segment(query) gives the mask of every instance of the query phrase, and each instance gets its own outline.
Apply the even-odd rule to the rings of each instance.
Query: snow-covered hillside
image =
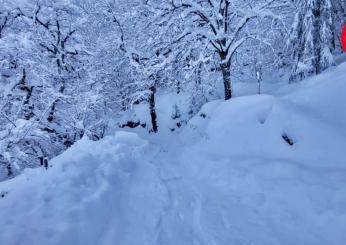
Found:
[[[206,104],[179,134],[175,132],[155,135],[137,134],[130,132],[117,132],[98,142],[92,142],[84,138],[64,153],[50,162],[52,166],[47,170],[43,169],[27,170],[15,179],[0,183],[0,244],[9,245],[113,245],[193,245],[343,245],[346,238],[346,62],[332,70],[307,81],[282,87],[272,95],[261,95],[239,97],[228,101],[216,101]]]

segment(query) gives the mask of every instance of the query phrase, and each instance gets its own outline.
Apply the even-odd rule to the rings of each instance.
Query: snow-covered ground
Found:
[[[228,101],[216,101],[206,104],[198,115],[191,120],[181,132],[167,132],[156,135],[119,131],[98,142],[92,142],[84,138],[60,156],[49,162],[52,166],[47,170],[43,169],[27,170],[15,179],[0,183],[0,245],[113,245],[271,245],[344,245],[346,238],[346,62],[331,71],[301,83],[283,86],[272,95],[259,95],[239,97]]]

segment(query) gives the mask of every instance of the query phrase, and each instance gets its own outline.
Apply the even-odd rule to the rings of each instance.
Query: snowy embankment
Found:
[[[98,142],[93,142],[83,139],[63,154],[51,161],[52,167],[47,171],[43,169],[27,170],[20,176],[12,180],[0,183],[0,244],[13,245],[38,245],[42,244],[91,245],[155,245],[227,245],[231,244],[276,245],[342,245],[346,240],[346,63],[309,81],[284,87],[273,96],[268,95],[239,97],[227,102],[217,101],[206,104],[198,115],[192,119],[180,134],[149,136],[123,132],[118,132]]]
[[[156,224],[156,215],[160,210],[160,186],[155,167],[149,164],[145,156],[147,143],[134,134],[118,132],[115,136],[109,137],[99,142],[93,142],[83,139],[60,156],[51,161],[53,167],[47,171],[43,169],[27,170],[17,178],[0,184],[0,188],[4,196],[0,201],[1,226],[0,244],[21,244],[25,245],[54,244],[113,244],[107,238],[112,231],[112,238],[116,237],[123,242],[131,244],[130,240],[140,236]],[[137,220],[146,220],[138,224]]]

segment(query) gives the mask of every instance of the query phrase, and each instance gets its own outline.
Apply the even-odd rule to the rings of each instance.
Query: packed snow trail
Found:
[[[216,101],[206,104],[198,115],[192,119],[181,133],[162,133],[153,136],[128,132],[117,132],[98,142],[91,142],[85,138],[78,142],[62,155],[52,160],[50,169],[29,169],[15,179],[0,183],[0,245],[11,245],[140,245],[327,245],[343,245],[346,240],[346,80],[346,64],[342,64],[335,69],[308,81],[284,87],[274,96],[268,95],[242,97],[227,101]]]

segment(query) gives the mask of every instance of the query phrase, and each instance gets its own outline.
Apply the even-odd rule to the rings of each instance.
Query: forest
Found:
[[[346,0],[0,0],[0,245],[277,245],[345,245],[346,238]]]
[[[185,103],[189,103],[186,117],[178,125],[182,125],[198,112],[204,103],[217,99],[231,99],[237,92],[232,83],[250,82],[258,83],[258,89],[253,93],[261,93],[261,80],[285,81],[292,83],[322,72],[335,64],[333,55],[341,53],[340,35],[345,16],[345,0],[255,0],[174,0],[170,1],[156,0],[149,1],[135,0],[71,0],[67,1],[49,0],[1,0],[0,6],[0,174],[2,180],[14,177],[24,169],[44,165],[52,158],[60,154],[85,135],[93,140],[102,139],[110,126],[129,127],[142,126],[154,134],[161,129],[157,121],[156,98],[159,93],[185,93]],[[138,118],[131,112],[135,104],[147,104],[150,120]],[[180,110],[179,105],[175,105],[175,110]]]

